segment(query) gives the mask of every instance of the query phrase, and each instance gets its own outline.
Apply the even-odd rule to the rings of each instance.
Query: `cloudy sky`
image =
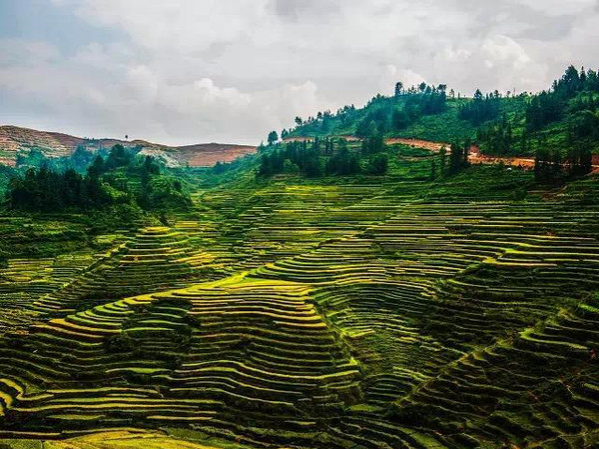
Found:
[[[159,0],[0,0],[0,122],[91,137],[121,137],[125,135],[170,144],[205,142],[258,143],[269,130],[292,126],[294,116],[314,115],[318,110],[335,109],[345,104],[362,105],[376,93],[391,94],[395,81],[444,83],[470,96],[475,89],[533,91],[545,88],[570,64],[599,68],[599,0]]]

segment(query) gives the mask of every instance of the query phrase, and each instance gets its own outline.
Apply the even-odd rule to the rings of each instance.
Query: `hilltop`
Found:
[[[37,150],[49,158],[67,157],[71,155],[80,147],[94,152],[100,150],[108,150],[117,144],[138,150],[143,155],[151,155],[161,160],[168,166],[174,167],[189,166],[194,167],[211,166],[219,162],[230,162],[241,156],[255,152],[255,146],[217,143],[209,143],[179,146],[171,146],[154,143],[143,140],[123,140],[110,138],[96,139],[77,137],[57,132],[48,132],[8,125],[0,127],[0,163],[10,166],[16,166],[19,155],[25,155],[33,150]]]
[[[282,140],[292,140],[303,137],[326,137],[337,136],[365,138],[380,134],[388,138],[413,138],[439,142],[460,142],[468,140],[477,145],[484,154],[499,156],[533,156],[540,151],[559,152],[563,160],[568,156],[568,150],[582,145],[594,154],[599,154],[599,77],[596,71],[580,69],[570,66],[560,78],[554,81],[550,88],[535,94],[524,92],[517,94],[510,92],[503,94],[497,91],[484,94],[477,89],[472,97],[465,97],[448,89],[447,85],[430,86],[424,83],[405,90],[402,83],[398,82],[393,96],[375,95],[362,109],[350,104],[335,111],[323,111],[305,119],[295,117],[296,127],[281,131]]]

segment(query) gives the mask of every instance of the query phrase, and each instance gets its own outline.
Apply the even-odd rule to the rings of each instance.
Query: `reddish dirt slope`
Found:
[[[245,155],[255,153],[258,147],[230,144],[208,143],[177,147],[163,147],[156,145],[147,146],[142,150],[142,154],[146,154],[162,156],[167,160],[176,160],[179,165],[184,166],[188,165],[194,167],[210,166],[214,165],[218,162],[230,162]]]
[[[481,154],[479,148],[476,146],[471,146],[469,154],[469,162],[472,164],[497,164],[502,163],[508,166],[519,167],[527,169],[534,169],[535,162],[534,158],[520,157],[498,157]],[[386,143],[404,143],[402,144],[411,145],[406,141],[410,141],[413,147],[427,149],[434,152],[438,152],[443,147],[449,148],[450,145],[443,143],[411,139],[388,139]],[[599,156],[595,155],[592,162],[593,168],[593,173],[599,173]]]
[[[391,139],[386,139],[385,143],[388,145],[397,144],[401,144],[406,145],[411,147],[425,149],[434,152],[439,152],[443,148],[449,149],[450,144],[444,143],[434,142],[417,139],[399,138],[389,138]]]
[[[48,157],[70,156],[80,144],[93,151],[103,148],[109,148],[118,143],[131,147],[137,146],[142,147],[142,154],[152,154],[163,158],[171,165],[210,166],[218,162],[229,162],[239,157],[256,151],[256,147],[241,145],[212,143],[175,147],[157,144],[140,140],[126,141],[115,139],[87,139],[60,133],[40,131],[13,126],[0,126],[0,164],[15,165],[18,151],[34,148],[38,148]]]
[[[469,154],[469,162],[472,164],[497,164],[502,163],[505,165],[525,168],[530,169],[534,169],[534,158],[502,157],[495,157],[481,154],[479,148],[476,146],[471,146]],[[446,143],[436,142],[414,139],[388,139],[386,143],[398,143],[428,150],[434,152],[438,152],[443,148],[449,149],[450,145]]]
[[[505,165],[520,167],[528,169],[534,169],[535,161],[534,163],[534,158],[506,157],[497,157],[485,155],[481,154],[478,147],[472,146],[470,150],[468,161],[472,164],[495,164],[502,163]]]
[[[444,147],[449,148],[451,145],[444,143],[432,142],[418,139],[398,138],[390,138],[385,140],[386,145],[401,144],[417,148],[425,149],[436,152],[440,151]],[[311,141],[314,139],[310,137],[293,137],[282,140],[284,142],[296,142]],[[359,141],[363,140],[358,137],[349,135],[342,135],[340,136],[332,136],[335,138],[344,139],[351,142]]]
[[[469,162],[473,164],[497,164],[502,163],[508,166],[521,167],[527,169],[534,169],[534,158],[504,157],[496,157],[481,154],[478,147],[472,145],[469,156]],[[439,152],[443,148],[449,149],[451,144],[440,142],[427,141],[419,139],[403,138],[390,138],[385,140],[386,145],[401,144],[422,149],[428,150],[435,153]],[[599,155],[594,155],[592,163],[593,167],[593,173],[599,173]],[[314,140],[311,138],[295,137],[293,138],[285,139],[284,142],[301,141],[309,141]],[[336,136],[339,138],[343,138],[350,141],[359,141],[360,139],[354,136]]]
[[[17,152],[21,149],[31,148],[36,147],[42,149],[50,157],[55,157],[64,156],[70,154],[77,146],[83,142],[83,139],[78,138],[58,133],[52,133],[33,130],[11,126],[0,126],[0,162],[9,165],[15,165]]]
[[[254,153],[257,148],[253,146],[248,146],[214,143],[202,144],[178,147],[172,150],[179,153],[179,158],[189,162],[189,166],[210,166],[220,162],[230,162],[244,155]]]

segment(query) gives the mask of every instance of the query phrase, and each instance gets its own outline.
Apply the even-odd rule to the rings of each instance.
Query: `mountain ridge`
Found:
[[[229,162],[246,154],[250,154],[256,151],[256,146],[212,142],[177,146],[164,145],[139,139],[133,140],[126,140],[111,138],[94,139],[74,136],[64,133],[52,131],[44,131],[12,125],[0,125],[0,164],[15,166],[17,162],[17,156],[21,153],[36,149],[49,158],[69,156],[79,147],[84,147],[89,150],[96,151],[103,149],[109,149],[116,144],[121,144],[126,147],[139,147],[142,154],[151,155],[163,160],[169,166],[184,166],[188,165],[194,167],[211,166],[219,162]]]

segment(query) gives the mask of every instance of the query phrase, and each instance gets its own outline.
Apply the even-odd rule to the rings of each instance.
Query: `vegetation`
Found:
[[[460,108],[459,113],[460,119],[469,121],[475,125],[480,125],[485,122],[495,119],[499,114],[501,103],[500,101],[501,97],[498,91],[485,97],[479,89],[477,89],[471,102],[465,104]]]
[[[284,137],[292,137],[296,136],[309,137],[351,134],[360,137],[368,137],[379,133],[384,134],[409,128],[411,124],[418,122],[422,117],[438,115],[445,111],[447,107],[447,85],[429,86],[423,83],[416,87],[412,87],[404,91],[402,87],[396,90],[394,97],[376,96],[361,110],[352,105],[341,108],[334,114],[330,111],[319,112],[316,116],[304,120],[298,117],[295,121],[298,127],[291,130],[284,130]]]
[[[534,131],[526,131],[525,108],[534,98],[491,96],[473,100],[446,95],[444,110],[423,112],[442,98],[446,88],[424,86],[406,90],[399,83],[393,98],[380,98],[364,110],[347,109],[343,126],[339,114],[328,116],[327,135],[315,130],[325,121],[324,115],[285,134],[314,133],[308,140],[280,142],[274,134],[256,155],[210,168],[166,168],[154,160],[117,147],[100,157],[76,156],[87,162],[79,167],[50,165],[11,171],[10,206],[0,219],[0,447],[44,447],[255,448],[280,447],[336,449],[389,448],[592,448],[599,443],[598,321],[599,317],[599,178],[592,174],[593,130],[567,125],[575,145],[564,147],[557,138],[572,117],[570,112]],[[396,130],[383,130],[375,110],[384,109],[389,125],[396,110],[411,102],[424,114],[404,130],[452,116],[459,131],[445,131],[451,144],[425,149],[390,140]],[[474,144],[508,156],[523,144],[537,155],[534,169],[515,165],[470,163]],[[338,132],[344,126],[357,126],[368,117],[368,132],[359,140]],[[498,116],[482,119],[491,104],[499,107]],[[91,199],[90,189],[101,193],[104,205]],[[585,93],[578,89],[568,105]]]
[[[562,185],[566,179],[579,177],[589,174],[592,170],[592,155],[589,148],[579,144],[579,145],[570,149],[567,154],[566,159],[563,159],[561,153],[557,151],[538,150],[535,157],[535,179],[542,183],[547,183],[555,185]]]
[[[322,140],[317,138],[312,141],[290,142],[278,146],[273,150],[269,151],[262,147],[258,175],[262,177],[269,177],[276,174],[300,174],[307,177],[334,176],[348,176],[363,173],[375,175],[383,175],[387,173],[389,156],[385,151],[382,135],[375,135],[363,141],[359,149],[350,147],[345,139],[326,138]]]
[[[435,87],[424,84],[404,90],[403,83],[398,82],[393,97],[377,95],[363,108],[359,109],[352,105],[341,108],[335,113],[326,110],[306,119],[296,118],[296,127],[284,132],[285,137],[300,137],[355,136],[366,139],[381,134],[384,138],[397,137],[412,137],[439,142],[449,142],[471,140],[484,154],[498,156],[522,156],[533,157],[537,151],[559,151],[562,160],[567,160],[570,148],[583,145],[594,154],[599,154],[599,85],[597,72],[593,70],[579,70],[571,66],[560,79],[555,81],[551,88],[536,95],[508,93],[504,96],[497,91],[485,95],[477,89],[472,99],[458,96],[452,91],[447,95],[447,86],[442,85]]]
[[[183,193],[181,182],[160,175],[160,165],[150,156],[138,157],[118,143],[112,149],[106,159],[99,155],[92,159],[84,155],[82,151],[76,151],[73,155],[74,164],[78,165],[81,160],[90,162],[84,175],[79,174],[73,167],[61,172],[50,169],[44,164],[40,169],[29,168],[23,177],[17,175],[10,180],[7,196],[10,208],[41,212],[56,212],[68,209],[81,210],[100,209],[119,204],[131,204],[146,209],[158,209],[183,208],[189,206],[191,200]]]

